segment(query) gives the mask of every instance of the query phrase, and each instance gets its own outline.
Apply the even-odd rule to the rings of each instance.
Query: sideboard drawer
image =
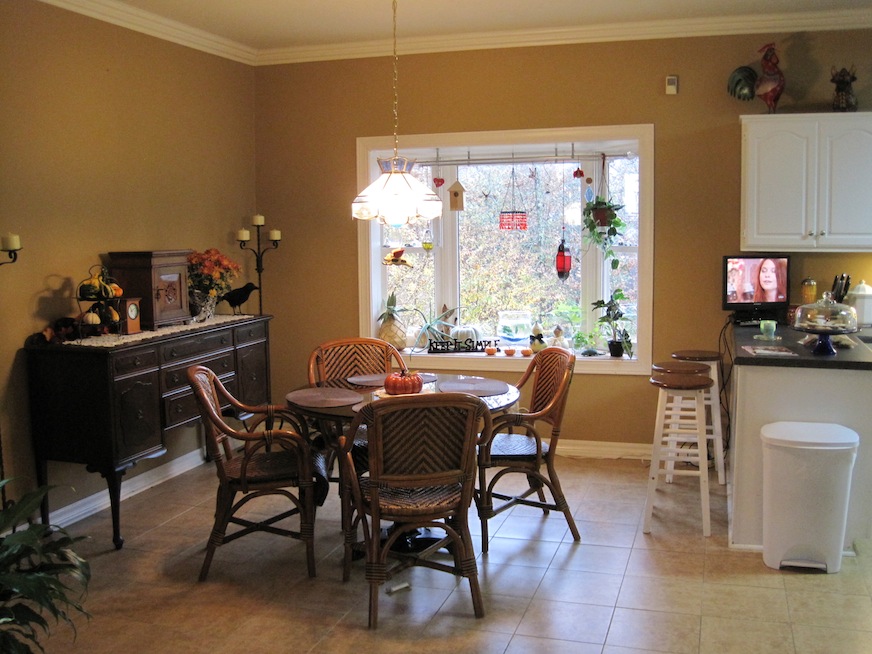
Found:
[[[200,417],[199,409],[193,392],[181,392],[163,397],[164,423],[166,429],[175,427]],[[235,375],[220,379],[231,395],[237,396],[237,385]]]
[[[184,361],[204,354],[233,346],[231,333],[229,329],[224,329],[195,336],[178,339],[162,344],[160,351],[161,362],[165,364]]]
[[[235,367],[233,350],[229,350],[217,355],[189,362],[172,368],[162,369],[161,374],[162,393],[167,394],[188,387],[187,370],[190,365],[204,365],[220,376],[224,376],[234,371]]]
[[[113,357],[113,375],[117,377],[157,367],[158,363],[158,356],[156,348],[152,347],[143,347],[131,350],[128,350],[123,353]]]
[[[259,323],[236,328],[234,331],[236,344],[242,344],[266,339],[266,323]]]

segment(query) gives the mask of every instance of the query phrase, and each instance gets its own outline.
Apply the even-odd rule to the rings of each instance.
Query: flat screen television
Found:
[[[773,319],[786,325],[789,306],[790,257],[782,254],[756,254],[752,255],[735,255],[725,256],[723,260],[723,285],[722,289],[723,309],[732,312],[732,321],[737,324],[758,324],[761,319]]]

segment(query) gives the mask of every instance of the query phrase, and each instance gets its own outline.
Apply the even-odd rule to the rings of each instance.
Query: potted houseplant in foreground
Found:
[[[629,333],[625,328],[624,313],[620,305],[620,300],[627,300],[622,289],[615,289],[608,300],[601,299],[591,304],[594,310],[602,309],[604,312],[597,322],[611,333],[608,342],[610,354],[614,357],[622,357],[625,352],[631,359],[633,355],[632,342]]]
[[[49,633],[48,617],[68,623],[75,630],[71,615],[77,612],[88,616],[81,603],[90,578],[90,565],[73,551],[72,546],[85,537],[71,537],[62,529],[39,523],[28,523],[29,519],[38,509],[50,487],[42,487],[25,495],[15,503],[6,503],[0,510],[0,652],[15,654],[26,654],[44,650],[38,640],[40,630]],[[0,480],[0,489],[10,481]]]
[[[594,200],[587,202],[583,210],[583,227],[585,241],[594,245],[602,251],[605,258],[611,260],[611,268],[614,270],[618,268],[619,262],[612,248],[617,237],[621,235],[621,231],[626,225],[617,213],[623,206],[597,195]]]

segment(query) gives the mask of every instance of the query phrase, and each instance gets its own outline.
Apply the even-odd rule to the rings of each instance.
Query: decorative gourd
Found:
[[[89,325],[99,325],[101,322],[100,316],[94,312],[86,312],[82,317],[82,323]]]
[[[450,337],[461,343],[460,347],[465,349],[474,350],[476,341],[481,340],[480,332],[475,326],[455,326],[450,331]]]
[[[392,373],[385,378],[384,388],[386,392],[391,395],[410,394],[422,392],[423,384],[423,378],[419,373],[406,370]]]

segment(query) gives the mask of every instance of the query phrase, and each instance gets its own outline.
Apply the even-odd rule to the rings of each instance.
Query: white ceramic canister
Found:
[[[845,303],[854,307],[857,313],[858,325],[863,326],[868,326],[872,325],[872,287],[863,280],[858,285],[850,289],[845,298]]]

